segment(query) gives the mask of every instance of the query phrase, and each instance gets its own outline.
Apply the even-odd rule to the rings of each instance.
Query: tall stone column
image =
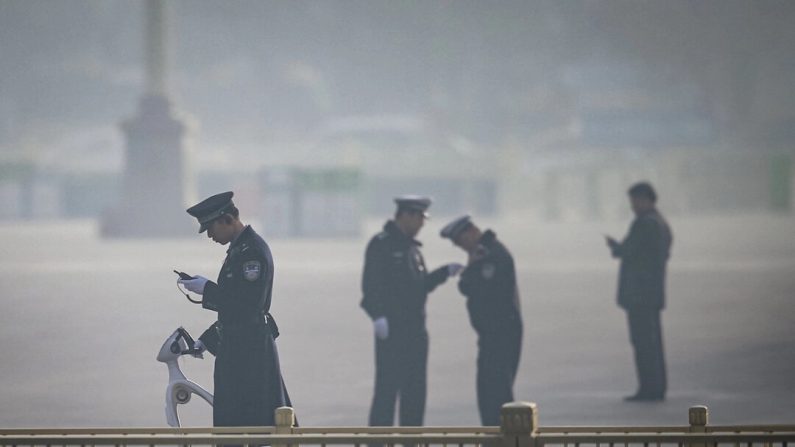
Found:
[[[137,115],[120,123],[126,142],[126,155],[122,176],[121,195],[118,202],[105,214],[101,227],[101,234],[106,237],[155,237],[188,236],[195,225],[185,211],[190,182],[186,164],[186,153],[184,141],[188,126],[176,113],[168,94],[167,81],[167,25],[166,2],[162,0],[147,0],[145,4],[146,15],[145,58],[146,90],[140,100]]]

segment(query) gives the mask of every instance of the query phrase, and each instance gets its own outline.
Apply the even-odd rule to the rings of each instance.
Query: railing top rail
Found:
[[[93,427],[73,428],[10,428],[0,429],[0,436],[27,435],[100,435],[123,436],[135,435],[222,434],[241,434],[264,435],[277,433],[277,427],[250,426],[252,427]],[[421,434],[501,434],[500,426],[471,426],[381,427],[349,426],[328,426],[326,427],[291,427],[292,434],[301,434],[410,435]],[[543,426],[537,428],[536,433],[542,435],[560,435],[571,436],[581,434],[640,434],[644,435],[663,434],[686,434],[691,432],[691,426]],[[748,425],[706,426],[704,432],[715,434],[739,434],[795,432],[795,425],[773,424],[769,425]]]
[[[245,434],[241,435],[217,434],[212,435],[204,434],[169,434],[148,435],[138,434],[123,436],[98,435],[94,436],[80,435],[28,435],[0,436],[0,445],[45,445],[49,444],[64,445],[172,445],[195,444],[355,444],[377,443],[392,444],[398,443],[407,444],[489,444],[497,441],[501,437],[493,435],[444,435],[438,434],[386,435],[347,434],[333,435],[265,435]]]
[[[708,432],[763,432],[786,431],[795,431],[795,425],[791,424],[760,424],[756,425],[711,425],[705,427]]]
[[[293,428],[293,433],[303,434],[346,433],[379,434],[501,434],[501,429],[497,426],[474,426],[470,427],[462,426],[435,426],[413,427],[404,426],[396,427],[377,427],[350,426],[346,427],[297,427]]]
[[[690,432],[692,426],[686,425],[681,426],[544,426],[538,427],[537,432],[542,434],[549,433],[658,433],[685,433]],[[706,432],[713,433],[731,433],[795,431],[795,425],[779,424],[770,424],[768,425],[713,425],[705,426]]]
[[[277,428],[272,426],[252,426],[250,427],[181,427],[177,428],[167,427],[120,427],[48,428],[14,428],[0,429],[0,436],[7,435],[77,435],[84,434],[88,435],[169,434],[277,434]],[[403,427],[334,426],[320,426],[316,427],[291,427],[292,433],[299,434],[323,434],[328,433],[371,434],[500,434],[500,427],[494,426],[489,427],[443,426]]]
[[[16,435],[0,436],[0,444],[7,445],[132,445],[232,444],[365,444],[370,443],[401,444],[492,444],[500,440],[501,436],[492,434],[468,435],[422,434],[321,434],[309,435],[295,434],[289,435],[235,434],[204,434],[196,433],[146,435],[140,434],[120,436],[104,435]],[[654,443],[669,444],[692,443],[746,443],[795,442],[795,431],[774,433],[725,434],[698,433],[666,434],[601,434],[579,435],[547,435],[541,434],[534,436],[537,445],[585,443],[589,444],[630,443]]]
[[[677,444],[682,443],[750,443],[791,442],[795,441],[795,432],[778,432],[774,433],[670,433],[646,434],[642,433],[588,434],[539,434],[534,438],[542,444],[578,444],[643,443]]]
[[[542,426],[537,428],[537,433],[544,434],[593,433],[686,433],[690,431],[690,426]]]
[[[0,429],[0,445],[46,445],[53,444],[65,446],[86,445],[125,445],[250,444],[294,445],[309,444],[335,445],[340,444],[463,444],[508,445],[520,447],[542,447],[553,444],[625,444],[634,443],[655,444],[703,445],[715,443],[795,443],[795,425],[788,424],[724,425],[709,425],[709,412],[707,406],[693,406],[688,409],[689,425],[669,426],[551,426],[543,427],[538,424],[538,407],[528,402],[513,402],[503,406],[501,413],[501,427],[446,426],[414,427],[295,427],[294,409],[287,407],[278,408],[275,413],[276,427],[117,427],[73,428],[20,428]]]

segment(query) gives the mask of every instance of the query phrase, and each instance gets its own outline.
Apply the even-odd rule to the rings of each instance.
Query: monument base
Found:
[[[126,155],[120,199],[105,214],[100,228],[102,237],[165,237],[188,236],[197,230],[191,218],[185,212],[187,205],[185,199],[188,182],[183,140],[187,126],[173,114],[170,101],[163,95],[147,95],[142,98],[137,115],[121,124],[126,141]]]

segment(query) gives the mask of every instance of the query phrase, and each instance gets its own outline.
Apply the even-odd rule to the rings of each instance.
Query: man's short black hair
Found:
[[[648,199],[653,202],[657,202],[657,195],[652,185],[648,182],[638,182],[630,187],[627,194],[631,197],[643,197]]]

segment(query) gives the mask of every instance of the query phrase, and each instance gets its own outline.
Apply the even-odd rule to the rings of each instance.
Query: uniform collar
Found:
[[[480,238],[479,243],[483,245],[489,245],[495,241],[496,239],[496,234],[493,230],[488,229],[483,232],[483,233]]]
[[[403,232],[397,225],[394,220],[390,220],[385,223],[384,228],[383,226],[384,231],[409,245],[412,244],[419,246],[422,246],[422,243],[415,239],[410,237]]]
[[[230,245],[227,251],[227,253],[229,253],[241,243],[245,238],[249,232],[253,231],[250,226],[251,225],[246,225],[242,231],[240,233],[229,245]]]

